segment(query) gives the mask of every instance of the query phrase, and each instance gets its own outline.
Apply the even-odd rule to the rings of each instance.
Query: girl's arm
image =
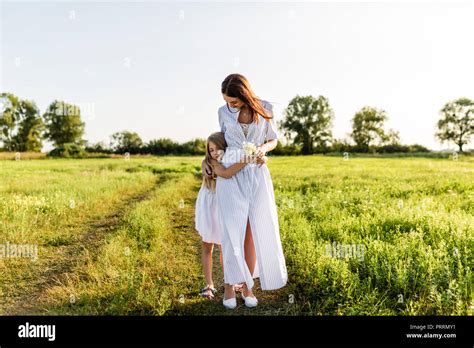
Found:
[[[231,178],[233,176],[244,167],[247,163],[248,162],[242,162],[236,163],[227,168],[225,168],[222,164],[217,161],[213,159],[214,160],[211,160],[212,167],[213,165],[214,173],[217,175],[227,179]],[[263,158],[258,158],[257,157],[256,162],[259,166],[259,167],[268,162],[268,157],[266,156],[261,157]]]
[[[227,168],[225,168],[222,164],[217,161],[213,159],[211,161],[214,171],[215,174],[224,178],[228,179],[232,177],[234,175],[248,163],[242,162],[236,163]]]
[[[205,158],[202,160],[202,164],[201,166],[202,170],[202,174],[206,177],[210,179],[212,179],[212,175],[210,166],[206,163]]]

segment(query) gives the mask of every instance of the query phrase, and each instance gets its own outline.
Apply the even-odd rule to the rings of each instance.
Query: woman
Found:
[[[216,185],[218,216],[221,232],[225,288],[223,303],[225,307],[234,309],[236,305],[234,285],[243,283],[242,296],[247,307],[255,307],[258,302],[252,291],[254,283],[253,278],[259,276],[262,290],[273,290],[285,286],[287,281],[287,272],[279,232],[279,226],[272,181],[267,165],[247,165],[230,179],[218,177]],[[253,92],[247,79],[239,74],[231,74],[222,82],[221,91],[226,104],[218,109],[220,127],[225,136],[228,147],[221,163],[227,167],[242,160],[244,153],[244,142],[250,142],[257,146],[255,155],[260,158],[277,146],[277,135],[275,123],[273,119],[273,107],[269,102],[259,99]],[[210,173],[210,167],[203,161],[203,171]]]

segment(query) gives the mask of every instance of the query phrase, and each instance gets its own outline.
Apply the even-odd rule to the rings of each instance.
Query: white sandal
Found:
[[[223,305],[228,309],[235,309],[237,307],[237,303],[235,293],[235,289],[234,291],[234,296],[233,298],[225,299],[225,295],[224,293],[223,300]]]
[[[228,309],[235,309],[237,306],[237,302],[235,297],[228,299],[223,299],[223,305]]]

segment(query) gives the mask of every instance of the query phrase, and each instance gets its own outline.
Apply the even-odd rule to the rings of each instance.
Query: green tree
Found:
[[[384,125],[387,119],[386,112],[383,110],[367,106],[358,111],[352,119],[352,131],[351,136],[356,144],[356,149],[360,151],[367,152],[371,143],[377,139],[381,143],[396,139],[397,133],[392,131],[388,136],[384,130]]]
[[[2,93],[0,96],[0,140],[3,144],[4,148],[9,151],[15,151],[15,144],[14,137],[17,126],[20,116],[18,106],[19,102],[19,98],[12,94],[8,93]]]
[[[474,135],[474,101],[467,98],[460,98],[447,104],[440,110],[441,118],[437,124],[438,131],[436,132],[435,137],[442,142],[451,141],[459,147],[459,151],[463,153],[463,146],[468,144],[470,142],[470,138]]]
[[[323,96],[316,98],[312,96],[295,96],[290,102],[284,113],[285,117],[278,125],[284,130],[285,136],[288,140],[293,140],[293,144],[300,145],[303,154],[308,154],[312,153],[316,150],[327,149],[328,145],[332,138],[332,134],[331,130],[334,113],[329,104],[328,99]]]
[[[399,132],[392,129],[391,129],[387,132],[386,132],[383,138],[383,144],[386,145],[400,145],[400,136]]]
[[[82,138],[84,134],[85,124],[81,119],[80,108],[77,106],[60,101],[53,101],[47,109],[43,116],[46,129],[45,137],[54,143],[55,146],[59,146],[68,143],[82,145],[86,142]]]
[[[40,115],[40,111],[34,102],[25,100],[21,100],[19,104],[20,117],[18,131],[14,138],[14,142],[16,143],[16,151],[25,151],[40,152],[42,148],[42,137],[44,129],[44,122]]]
[[[21,100],[13,94],[3,92],[0,96],[0,140],[3,144],[5,149],[9,151],[41,151],[42,145],[43,122],[41,118],[39,110],[33,101]]]
[[[137,133],[133,132],[125,131],[117,132],[112,135],[111,138],[112,139],[111,144],[112,149],[117,153],[123,153],[127,152],[132,153],[139,153],[143,145],[143,141]]]

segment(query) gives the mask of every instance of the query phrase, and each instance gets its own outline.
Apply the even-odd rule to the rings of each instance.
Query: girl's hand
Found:
[[[256,148],[255,155],[258,158],[263,158],[266,154],[266,150],[267,152],[265,145],[261,145]]]
[[[218,150],[217,153],[218,151],[218,156],[217,160],[220,161],[221,161],[223,157],[225,152],[222,150]]]
[[[206,178],[211,179],[212,179],[212,169],[209,165],[204,159],[202,162],[202,173]]]

